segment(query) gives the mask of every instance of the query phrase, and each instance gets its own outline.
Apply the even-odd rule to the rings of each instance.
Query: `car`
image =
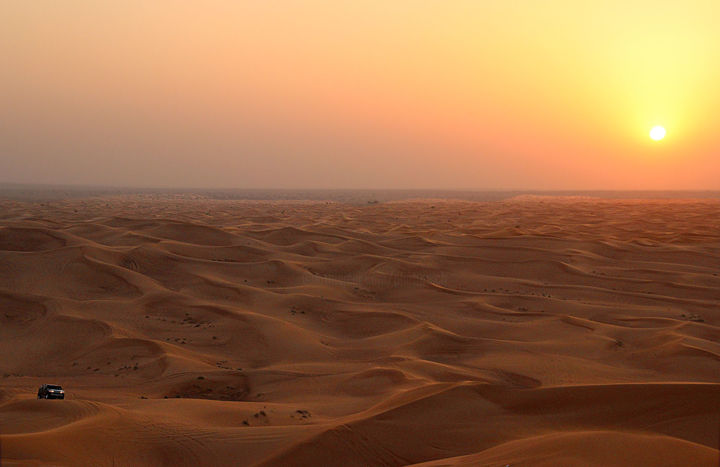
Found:
[[[37,398],[40,399],[64,399],[65,394],[63,388],[58,385],[48,384],[44,384],[38,389]]]

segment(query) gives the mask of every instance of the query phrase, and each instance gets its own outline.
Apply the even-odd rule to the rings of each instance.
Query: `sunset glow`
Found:
[[[661,139],[665,138],[666,132],[665,128],[661,126],[654,126],[650,131],[650,138],[656,141],[663,140]]]
[[[717,188],[720,177],[719,141],[720,75],[720,2],[707,0],[692,2],[550,0],[546,2],[408,1],[339,2],[326,0],[270,2],[216,0],[172,2],[98,2],[73,0],[65,2],[5,2],[0,17],[0,50],[5,62],[0,76],[2,156],[0,166],[3,180],[157,186],[286,187],[400,187],[573,189],[578,188],[620,189]],[[658,145],[648,138],[648,122],[661,122],[674,136]]]

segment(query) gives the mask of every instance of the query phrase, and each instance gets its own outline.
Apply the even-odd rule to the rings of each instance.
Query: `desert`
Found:
[[[87,1],[0,1],[0,467],[394,467],[399,466],[576,467],[720,467],[720,1],[281,0]]]
[[[374,202],[223,200],[185,196],[122,194],[81,198],[0,201],[0,457],[2,466],[159,466],[293,465],[382,466],[717,465],[720,416],[720,204],[717,199],[604,199],[588,197],[516,196],[500,201],[421,199]],[[59,383],[66,391],[65,400],[37,400],[38,386]]]

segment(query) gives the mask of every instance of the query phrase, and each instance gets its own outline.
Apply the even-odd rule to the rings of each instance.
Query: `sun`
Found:
[[[656,141],[662,140],[665,136],[666,135],[666,131],[664,127],[660,126],[654,126],[650,131],[649,136],[650,134],[650,138]]]

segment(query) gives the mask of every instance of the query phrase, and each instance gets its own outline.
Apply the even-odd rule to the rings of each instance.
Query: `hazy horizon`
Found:
[[[51,183],[19,182],[0,180],[0,191],[8,189],[27,189],[49,190],[56,189],[97,190],[150,191],[154,190],[170,192],[213,191],[226,192],[239,191],[398,191],[431,192],[435,191],[452,192],[501,193],[507,192],[538,193],[622,193],[643,193],[680,193],[689,192],[700,193],[704,192],[713,193],[720,193],[720,188],[640,189],[570,188],[557,188],[507,187],[493,188],[451,187],[425,187],[409,188],[376,186],[363,186],[352,188],[336,186],[321,187],[301,186],[292,187],[270,186],[242,186],[174,185],[142,185],[120,184],[76,183]]]
[[[598,200],[720,200],[720,190],[498,190],[369,188],[359,189],[317,188],[263,188],[161,187],[122,187],[114,186],[13,184],[0,182],[0,199],[32,202],[99,198],[123,196],[136,197],[151,197],[155,199],[186,199],[268,201],[325,201],[352,204],[378,203],[411,200],[456,200],[478,202],[504,201],[529,196],[552,199],[560,198]]]
[[[47,1],[6,4],[0,8],[0,50],[5,62],[0,81],[0,182],[145,188],[289,189],[564,190],[720,190],[720,139],[717,134],[720,103],[720,35],[716,27],[720,3],[702,0],[689,5],[652,2],[585,2],[558,0],[511,5],[504,2],[372,1],[353,4],[314,0],[277,3],[212,0],[204,2],[151,3],[134,0],[118,4],[77,0],[59,3]],[[647,134],[654,125],[666,127],[667,138],[653,142]]]

